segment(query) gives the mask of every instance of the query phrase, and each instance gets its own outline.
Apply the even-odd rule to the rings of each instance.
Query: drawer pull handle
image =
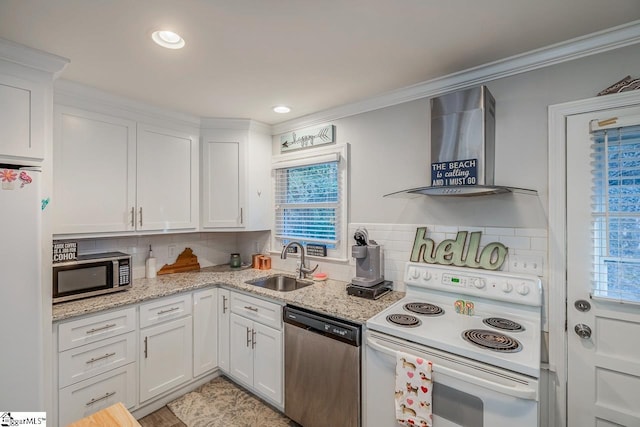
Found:
[[[116,326],[116,324],[108,324],[102,327],[90,329],[91,330],[86,331],[86,334],[92,334],[92,333],[108,329]]]
[[[244,308],[251,311],[258,312],[258,308],[255,308],[251,306],[244,306]]]
[[[180,309],[180,307],[172,307],[172,308],[164,310],[157,312],[157,315],[161,315],[169,313]]]
[[[115,390],[114,392],[107,392],[105,395],[98,398],[93,398],[88,402],[84,405],[86,406],[90,406],[98,402],[108,398],[116,394]]]
[[[249,347],[249,346],[252,341],[251,335],[251,331],[247,326],[247,339],[246,346]]]
[[[86,361],[86,364],[90,364],[97,361],[102,360],[115,355],[116,353],[114,352],[112,353],[108,353],[102,356],[95,358],[91,358],[90,360]]]

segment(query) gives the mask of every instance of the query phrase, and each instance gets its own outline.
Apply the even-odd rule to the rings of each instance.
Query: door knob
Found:
[[[584,324],[577,324],[574,329],[576,333],[579,337],[583,339],[587,339],[591,337],[592,331],[590,327]]]

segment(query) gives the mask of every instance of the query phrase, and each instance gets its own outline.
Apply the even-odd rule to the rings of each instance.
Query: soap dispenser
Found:
[[[157,273],[156,266],[156,259],[157,258],[153,257],[153,253],[151,245],[149,245],[149,255],[147,259],[146,258],[145,269],[145,277],[148,278],[155,278]]]

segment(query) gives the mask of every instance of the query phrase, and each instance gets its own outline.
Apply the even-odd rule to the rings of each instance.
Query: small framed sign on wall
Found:
[[[281,149],[281,153],[289,151],[313,147],[326,144],[335,143],[335,125],[324,125],[322,126],[311,127],[291,132],[281,135],[280,139]]]

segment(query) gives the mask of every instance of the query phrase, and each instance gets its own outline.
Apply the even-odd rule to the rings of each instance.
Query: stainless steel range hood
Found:
[[[473,196],[515,192],[530,194],[537,194],[536,190],[530,190],[494,184],[495,148],[495,100],[485,85],[437,97],[431,99],[431,163],[430,167],[431,185],[401,191],[385,195],[393,197],[411,197],[417,195],[448,196]]]

